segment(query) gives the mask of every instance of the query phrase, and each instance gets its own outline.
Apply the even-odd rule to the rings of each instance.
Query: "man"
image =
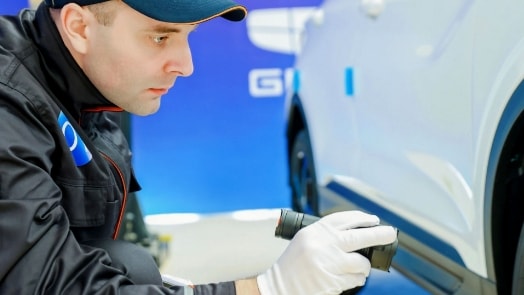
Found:
[[[393,242],[397,233],[390,226],[378,226],[378,217],[359,212],[343,212],[330,215],[299,232],[279,259],[270,269],[254,278],[189,287],[164,287],[155,268],[148,257],[130,244],[114,240],[118,232],[128,194],[139,189],[130,164],[131,155],[125,137],[119,127],[119,116],[123,110],[138,115],[151,115],[158,110],[162,96],[173,86],[177,78],[192,75],[193,66],[187,38],[198,24],[218,16],[234,21],[240,21],[245,17],[246,9],[230,0],[47,0],[34,11],[25,10],[15,17],[0,17],[0,137],[0,294],[254,294],[271,295],[334,294],[363,284],[370,271],[370,262],[354,250]]]

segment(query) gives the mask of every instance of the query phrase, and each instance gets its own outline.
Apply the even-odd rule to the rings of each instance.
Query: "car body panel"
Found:
[[[409,236],[483,278],[494,280],[486,248],[485,191],[488,164],[496,130],[505,107],[524,76],[524,2],[512,0],[377,0],[383,9],[370,15],[366,0],[326,0],[313,18],[306,24],[304,45],[297,57],[295,86],[286,103],[289,112],[297,99],[304,114],[312,146],[318,186],[326,197],[326,191],[338,191],[336,195],[344,195],[344,190],[349,190],[362,198],[361,209],[366,204],[405,226]],[[320,199],[320,210],[322,214],[345,207],[348,199],[328,198]]]

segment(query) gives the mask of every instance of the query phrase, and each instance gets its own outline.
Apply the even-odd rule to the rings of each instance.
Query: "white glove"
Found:
[[[389,244],[395,241],[397,233],[393,227],[387,226],[379,226],[379,217],[358,211],[347,211],[331,214],[300,230],[291,241],[289,245],[274,265],[256,278],[261,295],[310,295],[339,294],[346,290],[351,289],[364,284],[371,269],[371,265],[368,259],[362,255],[354,251],[372,246]]]

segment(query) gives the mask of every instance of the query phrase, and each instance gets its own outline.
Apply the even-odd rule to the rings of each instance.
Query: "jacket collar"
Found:
[[[51,89],[56,96],[73,115],[78,118],[82,110],[110,107],[116,107],[112,103],[107,100],[96,88],[91,82],[76,62],[63,42],[54,22],[51,17],[49,9],[42,3],[37,10],[34,22],[35,28],[34,41],[40,52],[43,57],[43,64],[47,80]]]

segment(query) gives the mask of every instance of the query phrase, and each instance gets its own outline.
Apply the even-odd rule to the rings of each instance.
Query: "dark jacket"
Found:
[[[121,110],[107,101],[82,72],[64,45],[46,7],[41,5],[37,11],[24,10],[18,16],[0,17],[0,154],[0,294],[181,294],[181,290],[174,290],[152,285],[135,285],[118,269],[112,266],[106,251],[82,245],[82,241],[94,239],[115,239],[119,229],[128,193],[139,189],[131,168],[131,154],[125,137],[119,126]],[[198,286],[194,294],[235,294],[232,281],[223,284]]]

